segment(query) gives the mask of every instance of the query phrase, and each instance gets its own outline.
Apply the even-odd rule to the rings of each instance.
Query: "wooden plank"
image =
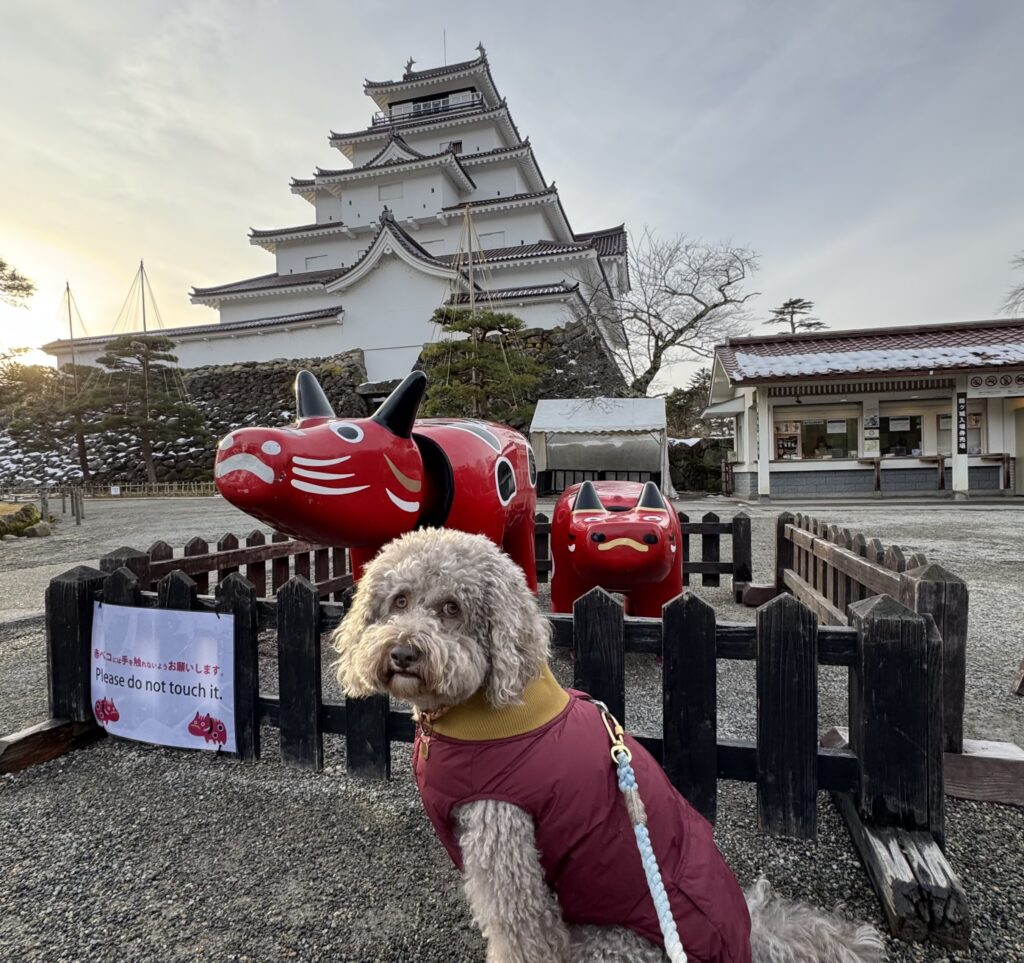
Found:
[[[922,902],[921,888],[900,847],[896,830],[866,826],[851,796],[843,793],[836,793],[833,799],[845,823],[885,914],[892,935],[909,943],[927,939],[928,925]]]
[[[205,562],[189,561],[208,555],[209,549],[208,543],[203,539],[197,536],[189,540],[183,548],[184,559],[177,560],[177,568],[190,567],[191,571],[185,574],[194,574],[199,594],[206,595],[209,591],[209,569],[204,567]],[[164,571],[161,566],[157,566],[150,577],[157,581],[171,570]]]
[[[784,573],[788,570],[792,570],[794,561],[792,537],[794,517],[790,512],[782,512],[776,519],[775,571],[775,583],[778,592],[782,593],[786,590]]]
[[[751,520],[749,516],[741,512],[733,517],[732,524],[732,563],[733,567],[732,576],[733,582],[752,582],[752,551]]]
[[[104,581],[102,591],[102,602],[106,604],[119,605],[133,607],[140,605],[141,599],[141,592],[139,578],[126,567],[122,567],[111,573]]]
[[[300,577],[310,580],[311,576],[311,552],[302,552],[294,555],[294,575]]]
[[[221,556],[221,560],[217,563],[218,582],[223,581],[229,575],[238,572],[239,568],[237,563],[226,561],[225,556],[229,553],[233,553],[239,551],[239,538],[232,533],[225,533],[217,542],[217,554]]]
[[[122,567],[127,568],[137,575],[144,584],[150,580],[150,558],[148,554],[128,547],[121,547],[106,554],[99,559],[100,569],[104,573],[108,574]]]
[[[837,578],[835,607],[845,615],[847,606],[853,600],[853,579],[844,572],[840,571]],[[838,538],[836,544],[854,554],[852,547],[852,537],[848,529],[839,529]]]
[[[534,534],[535,548],[535,559],[539,563],[546,563],[542,566],[538,564],[538,582],[547,582],[550,570],[550,525],[548,516],[538,512],[535,516],[535,530]]]
[[[861,583],[873,595],[888,594],[896,596],[900,589],[900,578],[898,574],[857,555],[853,551],[820,539],[814,539],[811,549],[819,564],[824,562]],[[814,587],[820,591],[824,580],[820,575],[821,580]]]
[[[155,565],[165,564],[172,561],[174,557],[174,551],[172,546],[164,540],[158,540],[151,545],[147,551],[150,565]],[[147,584],[142,585],[143,588],[148,589],[155,584],[156,580],[150,571]]]
[[[330,551],[327,547],[316,550],[313,554],[313,569],[314,581],[318,588],[325,597],[334,590],[334,586],[324,589],[319,588],[321,583],[328,583],[330,580]]]
[[[102,587],[105,574],[89,566],[78,566],[52,579],[45,592],[45,615],[47,646],[47,668],[49,711],[52,718],[64,718],[77,722],[93,721],[91,694],[91,640],[95,597]]]
[[[304,576],[294,576],[277,593],[278,619],[279,721],[282,758],[287,765],[319,771],[323,768],[323,741],[319,725],[321,710],[321,664],[319,610],[319,596],[315,587]]]
[[[38,724],[0,738],[0,774],[14,773],[59,757],[73,750],[89,745],[105,736],[105,730],[93,721],[74,721],[58,718],[52,718]]]
[[[347,770],[353,775],[362,778],[391,779],[390,732],[391,717],[388,696],[372,696],[360,699],[346,698],[346,715],[345,730]]]
[[[848,625],[846,616],[836,607],[820,595],[807,583],[794,572],[787,569],[784,578],[785,586],[793,595],[814,612],[820,622],[830,625],[843,626]]]
[[[260,755],[258,628],[256,587],[239,573],[234,571],[218,584],[216,592],[219,611],[233,616],[234,687],[236,752],[240,759],[250,761],[258,759]]]
[[[886,568],[894,572],[899,573],[905,571],[907,567],[905,556],[899,546],[891,544],[885,553],[884,563]]]
[[[850,620],[860,635],[859,657],[851,676],[850,738],[852,747],[860,762],[861,788],[857,803],[863,817],[873,825],[931,830],[941,842],[944,829],[942,794],[941,689],[941,640],[936,633],[928,633],[925,619],[886,595],[859,602],[850,607]]]
[[[720,537],[717,527],[720,522],[719,516],[713,512],[708,512],[703,517],[702,521],[705,526],[712,525],[716,526],[715,531],[706,533],[701,535],[702,555],[702,562],[706,565],[710,563],[718,563],[720,559]],[[720,577],[717,571],[709,572],[705,569],[702,573],[702,586],[716,587],[720,585]],[[692,566],[691,572],[696,571]]]
[[[717,798],[717,680],[715,614],[713,608],[696,595],[688,593],[671,601],[663,611],[663,766],[670,780],[689,802],[711,822],[715,821]]]
[[[861,533],[856,533],[853,537],[850,547],[852,553],[862,558],[866,558],[867,552],[867,538]],[[867,590],[858,580],[851,577],[851,595],[849,602],[854,602],[859,601],[866,597]]]
[[[732,574],[733,566],[731,561],[700,561],[698,562],[690,562],[686,567],[691,574],[713,575],[717,578],[721,574]]]
[[[680,522],[681,530],[681,545],[683,572],[683,583],[684,587],[689,586],[690,582],[689,575],[691,565],[690,556],[690,537],[688,531],[689,515],[680,511],[677,515]]]
[[[1024,750],[1012,743],[965,739],[960,753],[946,752],[944,756],[944,782],[946,794],[953,797],[1024,807]]]
[[[197,583],[183,572],[177,570],[166,575],[159,581],[157,592],[159,608],[183,611],[190,611],[197,608]]]
[[[691,522],[681,523],[681,531],[686,534],[693,535],[733,535],[733,522],[711,521],[712,522],[704,521],[701,522]]]
[[[605,703],[609,710],[622,725],[626,727],[625,708],[624,649],[624,614],[622,604],[598,586],[574,602],[573,617],[573,645],[575,653],[574,674],[574,687]]]
[[[960,752],[963,745],[963,720],[966,684],[966,661],[969,595],[966,583],[938,564],[933,563],[906,571],[901,576],[899,598],[907,606],[922,615],[931,615],[934,619],[942,640],[942,694],[944,746],[946,752]]]
[[[272,537],[272,542],[276,547],[287,546],[287,553],[283,556],[274,556],[272,563],[272,577],[271,592],[276,595],[277,591],[289,580],[290,558],[292,545],[289,537],[279,532],[273,532]]]
[[[967,898],[959,879],[930,833],[898,831],[897,838],[901,849],[921,889],[923,901],[927,909],[929,939],[946,947],[957,949],[968,949],[971,927],[971,915]]]
[[[195,548],[206,547],[186,557],[154,564],[150,576],[154,578],[161,577],[172,569],[177,568],[193,576],[203,572],[208,572],[224,568],[228,569],[248,564],[253,561],[268,560],[292,555],[302,551],[309,552],[321,546],[312,543],[293,539],[279,532],[272,536],[272,544],[252,548],[242,547],[225,551],[210,552],[206,542],[201,539],[190,540],[190,544],[195,543]]]
[[[349,573],[347,562],[347,550],[340,547],[336,547],[331,549],[332,559],[332,573],[333,577],[338,578]],[[341,601],[345,590],[348,586],[336,588],[333,594],[333,599],[336,603]]]
[[[812,611],[790,595],[780,595],[757,611],[757,798],[759,826],[766,832],[802,838],[814,838],[816,834],[817,752],[817,622]]]
[[[255,559],[246,563],[245,577],[254,586],[258,599],[267,595],[267,565],[265,559]],[[266,535],[261,531],[255,528],[245,537],[246,549],[261,548],[266,545]]]

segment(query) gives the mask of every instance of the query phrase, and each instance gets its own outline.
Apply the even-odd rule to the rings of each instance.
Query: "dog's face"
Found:
[[[442,528],[412,532],[386,545],[364,571],[350,609],[332,639],[340,655],[336,670],[347,695],[355,697],[388,693],[427,711],[460,703],[484,687],[490,704],[500,706],[519,701],[526,683],[536,677],[550,650],[550,629],[526,583],[522,570],[487,538]]]

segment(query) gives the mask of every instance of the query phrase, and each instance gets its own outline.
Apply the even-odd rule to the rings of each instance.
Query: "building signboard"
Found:
[[[1008,397],[1024,395],[1024,371],[983,374],[976,374],[968,377],[968,394],[972,397]]]
[[[967,392],[958,392],[956,396],[957,438],[957,453],[965,456],[968,452],[967,397]]]

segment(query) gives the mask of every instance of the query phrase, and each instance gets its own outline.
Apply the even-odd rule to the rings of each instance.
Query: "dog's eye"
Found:
[[[449,600],[444,603],[441,609],[442,615],[449,618],[456,617],[460,612],[460,607],[455,601]]]
[[[394,599],[392,603],[392,609],[404,610],[408,608],[408,600],[407,596],[403,594],[399,594]]]

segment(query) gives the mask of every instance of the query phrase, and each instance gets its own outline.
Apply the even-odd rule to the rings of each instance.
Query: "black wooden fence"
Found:
[[[756,625],[720,622],[707,602],[688,592],[667,605],[663,619],[626,618],[618,600],[597,588],[576,602],[572,615],[551,615],[555,648],[574,650],[574,685],[603,700],[628,727],[632,713],[625,696],[625,653],[662,655],[663,731],[637,735],[685,796],[711,820],[716,816],[718,779],[739,780],[755,784],[758,825],[767,833],[813,838],[817,831],[817,793],[828,790],[839,803],[895,933],[909,939],[934,937],[956,946],[965,942],[969,919],[962,890],[939,849],[944,837],[942,694],[942,641],[933,622],[885,594],[849,604],[850,626],[820,626],[813,611],[791,595],[783,594],[758,609]],[[317,770],[324,766],[324,734],[344,736],[348,771],[358,777],[389,778],[392,742],[411,742],[415,733],[411,713],[393,708],[385,697],[325,702],[322,691],[322,637],[344,617],[344,603],[322,601],[316,586],[303,574],[292,576],[271,599],[260,599],[255,585],[236,571],[224,576],[212,597],[201,596],[196,581],[178,569],[161,576],[154,591],[143,591],[151,577],[122,566],[109,573],[80,566],[52,580],[46,594],[50,721],[0,741],[0,773],[39,762],[103,735],[93,721],[90,693],[91,634],[94,602],[184,610],[213,610],[234,615],[235,729],[238,756],[245,761],[259,758],[261,723],[279,728],[281,758],[288,765]],[[717,722],[717,660],[752,660],[756,666],[756,739],[720,737]],[[846,666],[849,680],[849,741],[838,749],[818,744],[818,665]],[[278,696],[262,693],[257,638],[266,629],[276,630]]]
[[[932,711],[940,692],[940,643],[923,618],[887,596],[854,605],[854,627],[819,627],[812,611],[791,596],[781,596],[759,609],[756,625],[718,622],[713,609],[695,594],[685,594],[668,605],[663,620],[625,617],[620,602],[598,588],[576,602],[573,615],[551,615],[555,647],[575,650],[575,685],[604,701],[627,726],[631,711],[625,702],[624,661],[627,651],[663,655],[663,733],[640,738],[683,792],[703,812],[713,818],[718,777],[757,783],[759,820],[765,831],[812,838],[816,829],[815,798],[820,789],[858,793],[863,813],[896,825],[943,835],[941,718]],[[305,576],[293,576],[271,600],[259,600],[255,586],[237,572],[222,580],[214,597],[200,597],[195,581],[179,570],[162,577],[155,592],[143,592],[139,578],[126,567],[109,574],[81,566],[51,581],[46,600],[52,715],[79,721],[91,720],[89,661],[93,602],[187,610],[214,610],[235,615],[236,723],[239,756],[249,759],[259,755],[258,719],[281,728],[281,752],[286,763],[318,770],[323,765],[322,734],[334,733],[346,736],[348,768],[356,774],[386,777],[390,769],[390,742],[413,739],[413,718],[380,697],[332,705],[321,701],[321,635],[339,623],[345,606],[321,602],[316,589]],[[717,659],[756,661],[757,739],[749,741],[717,737]],[[850,749],[832,750],[818,747],[817,678],[818,664],[847,666],[851,671]],[[260,629],[277,629],[279,696],[260,694],[256,642]]]
[[[345,549],[296,540],[277,532],[269,537],[257,529],[241,537],[228,532],[213,545],[196,535],[176,551],[167,541],[159,540],[143,550],[123,546],[100,559],[101,571],[111,572],[124,565],[138,575],[142,589],[151,591],[163,576],[178,569],[194,578],[200,594],[206,594],[215,585],[240,569],[253,584],[260,598],[276,593],[292,575],[301,575],[311,580],[323,596],[333,595],[336,602],[352,584],[350,556]],[[699,575],[704,586],[719,586],[722,574],[731,576],[735,585],[752,581],[751,519],[743,512],[724,522],[711,511],[693,522],[686,513],[678,513],[681,524],[684,586],[691,584],[691,577]],[[551,525],[547,515],[539,512],[535,518],[535,548],[538,582],[548,582],[552,568],[550,541]],[[724,537],[731,541],[731,559],[722,561],[721,544]],[[699,545],[699,560],[693,557]]]

